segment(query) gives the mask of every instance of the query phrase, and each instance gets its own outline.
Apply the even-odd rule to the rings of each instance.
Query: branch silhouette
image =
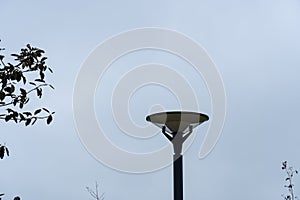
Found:
[[[37,108],[32,111],[22,111],[32,97],[35,91],[37,99],[41,99],[43,94],[43,89],[47,87],[54,89],[52,85],[46,82],[46,73],[48,72],[53,73],[52,69],[46,65],[47,57],[44,56],[44,50],[34,47],[27,43],[26,47],[22,48],[18,54],[10,54],[11,58],[14,58],[14,63],[4,61],[6,56],[1,53],[6,49],[0,47],[0,120],[7,122],[12,121],[16,123],[22,123],[26,126],[35,124],[37,120],[45,120],[47,124],[52,123],[54,112],[49,111],[46,107]],[[5,143],[0,145],[0,159],[10,155],[9,150]],[[20,196],[16,196],[13,200],[21,200]],[[0,193],[0,200],[1,200],[5,193]]]
[[[295,200],[299,198],[294,194],[294,187],[295,187],[293,183],[293,178],[295,174],[299,174],[297,173],[299,172],[292,167],[288,166],[288,165],[287,161],[283,161],[285,162],[282,162],[282,170],[284,170],[287,176],[285,179],[285,180],[287,183],[287,184],[283,186],[288,189],[288,194],[284,195],[282,193],[282,197],[285,199],[283,200]]]
[[[0,53],[0,120],[4,120],[6,122],[12,121],[16,123],[22,123],[26,126],[35,124],[37,120],[46,120],[47,125],[52,122],[55,112],[51,112],[46,108],[38,108],[32,111],[23,111],[24,107],[32,97],[32,95],[35,91],[37,99],[41,99],[43,94],[43,89],[47,87],[54,89],[52,85],[46,82],[46,72],[53,73],[52,69],[46,65],[47,57],[44,56],[45,51],[27,44],[26,47],[22,48],[18,54],[11,54],[11,58],[14,58],[14,63],[9,62],[5,62],[5,55]],[[9,151],[5,144],[0,144],[0,159],[2,159],[6,156],[9,156]],[[5,48],[0,48],[0,52],[4,52]]]
[[[99,187],[98,182],[95,182],[95,190],[91,189],[90,187],[86,187],[87,190],[92,197],[97,200],[104,200],[104,193],[100,194],[99,193]]]

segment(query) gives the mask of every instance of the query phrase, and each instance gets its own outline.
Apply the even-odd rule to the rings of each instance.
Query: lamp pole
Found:
[[[173,188],[174,200],[183,200],[183,158],[180,154],[178,158],[177,155],[174,155],[173,158]]]
[[[165,136],[172,144],[174,152],[173,157],[173,190],[174,200],[183,200],[183,162],[182,147],[185,140],[191,135],[193,127],[189,126],[188,132],[184,134],[185,133],[177,132],[173,132],[169,135],[166,131],[166,126],[163,126],[162,131],[162,132]]]
[[[174,112],[165,112],[153,114],[146,117],[146,120],[153,123],[162,129],[162,132],[167,139],[172,143],[173,149],[173,196],[174,200],[183,200],[183,155],[182,150],[183,144],[187,138],[191,135],[193,128],[206,121],[209,119],[208,116],[200,113],[190,112],[172,111]]]

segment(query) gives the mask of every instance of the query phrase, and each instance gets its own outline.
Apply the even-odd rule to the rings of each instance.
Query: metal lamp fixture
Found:
[[[174,111],[170,112],[162,112],[153,114],[146,117],[147,121],[151,122],[157,126],[162,129],[162,132],[167,139],[172,143],[174,151],[173,160],[173,180],[174,190],[173,188],[174,196],[174,200],[183,200],[183,180],[182,147],[184,142],[191,134],[193,129],[202,123],[208,120],[209,118],[207,115],[195,112],[179,111]]]

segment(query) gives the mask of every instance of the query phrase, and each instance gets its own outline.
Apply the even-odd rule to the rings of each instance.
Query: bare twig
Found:
[[[92,197],[97,200],[104,200],[104,194],[103,192],[100,196],[99,193],[99,188],[98,188],[99,186],[96,180],[95,185],[95,190],[91,189],[90,187],[86,187],[87,190]]]

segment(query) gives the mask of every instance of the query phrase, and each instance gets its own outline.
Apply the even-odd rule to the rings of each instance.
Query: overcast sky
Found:
[[[28,43],[44,49],[48,57],[48,63],[55,73],[48,76],[48,81],[53,83],[56,89],[47,91],[42,101],[32,101],[31,107],[45,106],[56,112],[53,123],[48,127],[42,121],[31,127],[0,122],[0,143],[5,142],[11,151],[11,156],[0,162],[0,193],[6,193],[5,200],[17,195],[29,200],[72,199],[76,200],[91,199],[84,187],[88,186],[92,187],[97,180],[100,184],[100,189],[108,200],[129,199],[172,199],[172,166],[148,174],[130,174],[111,169],[98,161],[84,148],[77,133],[73,116],[72,101],[75,81],[82,64],[94,48],[108,38],[121,32],[136,28],[151,27],[158,27],[170,29],[183,33],[202,45],[216,65],[222,77],[227,97],[227,112],[225,124],[219,141],[209,156],[202,160],[198,159],[199,149],[210,122],[198,127],[195,140],[184,156],[185,199],[281,199],[281,194],[286,193],[283,187],[285,175],[281,169],[281,162],[287,160],[296,168],[300,169],[299,150],[300,134],[299,130],[300,96],[300,0],[274,0],[184,1],[157,0],[147,1],[32,1],[12,1],[0,0],[0,13],[1,25],[0,30],[1,46],[6,48],[5,54],[17,52]],[[186,77],[201,100],[200,110],[211,116],[210,96],[200,75],[198,78],[188,66],[179,65],[176,59],[164,52],[144,51],[129,55],[107,71],[97,90],[96,101],[100,100],[95,109],[99,121],[104,120],[107,129],[115,130],[109,138],[116,144],[134,151],[140,150],[126,140],[126,134],[118,133],[109,117],[100,118],[102,112],[106,117],[111,115],[103,102],[109,102],[110,87],[113,81],[132,66],[150,62],[167,63]],[[145,116],[153,105],[160,104],[167,109],[178,109],[177,102],[169,91],[161,87],[150,86],[135,92],[130,102],[129,111],[132,118],[139,126],[146,126]],[[158,133],[152,141],[139,140],[151,150],[169,144]],[[300,196],[300,177],[295,176],[296,193]],[[119,70],[124,62],[128,66]]]

